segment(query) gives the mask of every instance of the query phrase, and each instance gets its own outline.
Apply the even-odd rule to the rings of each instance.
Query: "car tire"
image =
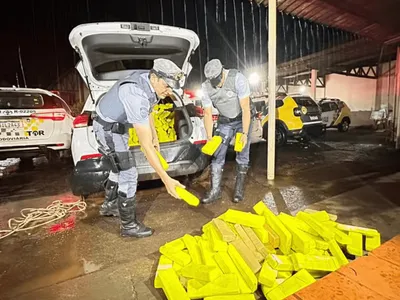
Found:
[[[278,125],[276,128],[276,133],[275,142],[277,147],[282,147],[286,145],[287,141],[287,135],[286,131],[282,126]]]
[[[276,135],[275,139],[276,147],[283,147],[287,142],[287,133],[283,126],[278,123],[276,125]],[[263,127],[263,138],[266,140],[268,140],[268,123],[265,123]]]
[[[19,170],[22,171],[29,171],[34,169],[34,167],[33,158],[21,158],[20,161],[19,166]]]
[[[344,118],[340,124],[339,124],[338,128],[339,132],[347,132],[349,130],[350,124],[350,120],[346,118],[345,119]]]

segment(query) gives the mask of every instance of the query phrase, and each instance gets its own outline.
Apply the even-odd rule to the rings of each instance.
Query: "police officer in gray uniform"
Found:
[[[250,87],[247,78],[237,70],[233,69],[228,70],[223,68],[222,63],[217,59],[213,59],[205,65],[204,73],[207,79],[202,85],[202,91],[203,93],[202,102],[204,109],[204,121],[208,139],[212,139],[213,133],[212,108],[213,105],[219,112],[218,126],[216,130],[216,135],[222,136],[223,142],[213,157],[211,168],[211,189],[207,195],[201,202],[205,204],[211,203],[221,198],[221,183],[226,154],[231,140],[238,132],[243,133],[242,137],[242,141],[245,145],[244,150],[236,154],[237,170],[237,174],[235,186],[234,196],[232,200],[236,203],[244,199],[244,185],[245,179],[249,166],[249,156],[250,144],[248,141],[248,135],[251,131],[252,107],[250,97]]]
[[[112,169],[105,187],[106,193],[105,200],[100,210],[100,214],[104,216],[119,216],[121,220],[121,236],[146,237],[152,235],[153,230],[137,220],[136,213],[136,194],[138,175],[135,165],[135,158],[129,150],[128,142],[129,136],[129,128],[135,128],[140,144],[145,155],[150,164],[158,174],[165,185],[169,194],[175,198],[179,198],[175,190],[176,186],[183,187],[179,182],[171,178],[164,170],[155,151],[159,149],[159,143],[151,111],[158,101],[172,94],[172,89],[179,89],[183,74],[182,70],[171,61],[166,59],[155,59],[152,71],[134,71],[127,77],[117,82],[99,102],[96,107],[96,115],[93,122],[93,128],[99,147],[99,152],[108,157]]]

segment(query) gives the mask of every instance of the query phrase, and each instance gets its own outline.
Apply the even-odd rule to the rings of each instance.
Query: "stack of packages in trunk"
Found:
[[[154,108],[152,114],[154,118],[155,124],[156,129],[160,143],[171,142],[176,141],[177,137],[176,132],[174,128],[175,122],[175,114],[172,110],[174,104],[157,104]],[[129,131],[129,147],[139,146],[139,141],[135,129],[131,128]]]
[[[380,233],[374,229],[370,229],[337,223],[337,216],[323,211],[303,210],[294,217],[283,213],[276,215],[261,201],[253,207],[256,214],[229,209],[228,211],[203,226],[201,236],[185,235],[160,247],[161,254],[154,282],[155,288],[161,288],[169,300],[203,299],[208,300],[251,300],[262,294],[269,300],[284,299],[311,284],[320,278],[347,264],[349,259],[364,255],[364,250],[371,251],[380,246]]]

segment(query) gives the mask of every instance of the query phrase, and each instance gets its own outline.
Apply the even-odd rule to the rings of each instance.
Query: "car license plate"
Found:
[[[310,120],[318,120],[318,116],[310,116]]]
[[[0,128],[21,128],[22,126],[22,122],[20,121],[0,121]]]

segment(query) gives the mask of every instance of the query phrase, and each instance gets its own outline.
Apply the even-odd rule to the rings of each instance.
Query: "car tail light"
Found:
[[[192,144],[197,145],[203,145],[207,143],[207,140],[199,140],[197,141],[196,141]]]
[[[300,108],[296,107],[298,108],[294,108],[294,115],[297,116],[301,116],[302,113],[301,112]]]
[[[87,114],[81,114],[75,118],[73,122],[73,126],[74,128],[78,128],[87,127],[89,122],[89,115]]]
[[[194,91],[189,90],[185,90],[184,93],[184,94],[188,96],[189,99],[192,99],[196,97],[196,95]]]
[[[45,120],[59,121],[63,121],[65,119],[66,115],[66,113],[64,112],[55,112],[51,113],[35,113],[30,115],[31,118],[35,118]]]
[[[98,153],[96,154],[90,154],[81,156],[81,160],[86,160],[91,159],[98,158],[102,156],[102,154]]]

